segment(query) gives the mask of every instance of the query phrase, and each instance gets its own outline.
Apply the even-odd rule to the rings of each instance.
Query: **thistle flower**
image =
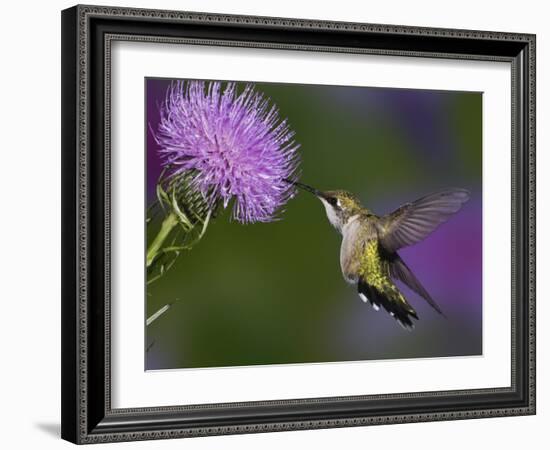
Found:
[[[224,207],[234,198],[233,217],[241,223],[268,222],[274,220],[277,210],[296,194],[294,186],[285,180],[294,178],[298,163],[297,150],[299,146],[293,139],[294,135],[285,120],[280,119],[277,107],[248,84],[239,95],[235,83],[227,83],[224,90],[219,82],[188,81],[175,83],[168,89],[165,101],[161,108],[161,120],[155,137],[168,179],[184,176],[190,180],[188,185],[200,192],[211,208],[220,201]]]

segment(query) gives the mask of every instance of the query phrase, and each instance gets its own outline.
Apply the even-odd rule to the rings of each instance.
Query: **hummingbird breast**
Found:
[[[378,239],[376,227],[373,220],[366,216],[362,215],[357,215],[350,218],[346,224],[342,229],[342,236],[343,236],[340,253],[340,261],[343,277],[349,283],[356,283],[361,273],[363,264],[365,259],[365,252],[367,243]]]

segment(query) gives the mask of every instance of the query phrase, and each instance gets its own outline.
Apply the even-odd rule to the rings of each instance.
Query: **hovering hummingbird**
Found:
[[[346,281],[357,286],[358,293],[363,302],[369,302],[377,312],[381,306],[406,329],[412,330],[414,326],[411,318],[418,319],[417,314],[393,281],[398,279],[427,301],[438,313],[443,314],[439,307],[398,254],[399,249],[412,245],[424,239],[451,216],[456,213],[469,198],[469,192],[464,189],[448,189],[428,195],[410,203],[406,203],[388,215],[380,216],[363,207],[357,197],[351,193],[342,190],[330,191],[320,191],[302,183],[290,181],[295,185],[313,194],[320,199],[324,206],[329,222],[343,235],[340,253],[340,263],[343,275]]]

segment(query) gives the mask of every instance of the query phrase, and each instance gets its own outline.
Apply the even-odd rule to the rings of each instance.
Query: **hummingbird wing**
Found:
[[[401,248],[414,244],[424,239],[440,225],[447,220],[454,214],[459,211],[463,204],[468,201],[470,194],[466,189],[449,189],[428,195],[417,200],[403,205],[393,212],[380,218],[378,222],[379,239],[382,245],[390,254]]]
[[[425,288],[422,285],[409,268],[397,253],[395,253],[389,265],[390,276],[394,279],[399,280],[409,287],[412,290],[422,297],[439,313],[444,316],[444,315],[437,303],[432,298]]]

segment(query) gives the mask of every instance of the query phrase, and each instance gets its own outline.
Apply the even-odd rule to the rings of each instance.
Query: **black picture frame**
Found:
[[[351,426],[535,414],[535,35],[528,34],[426,28],[384,25],[225,15],[78,5],[62,12],[62,438],[75,443],[88,443]],[[511,386],[502,388],[304,399],[227,404],[115,409],[111,408],[110,373],[110,179],[110,46],[114,39],[166,43],[182,42],[212,45],[409,56],[510,62],[512,67],[512,214],[512,295]]]

